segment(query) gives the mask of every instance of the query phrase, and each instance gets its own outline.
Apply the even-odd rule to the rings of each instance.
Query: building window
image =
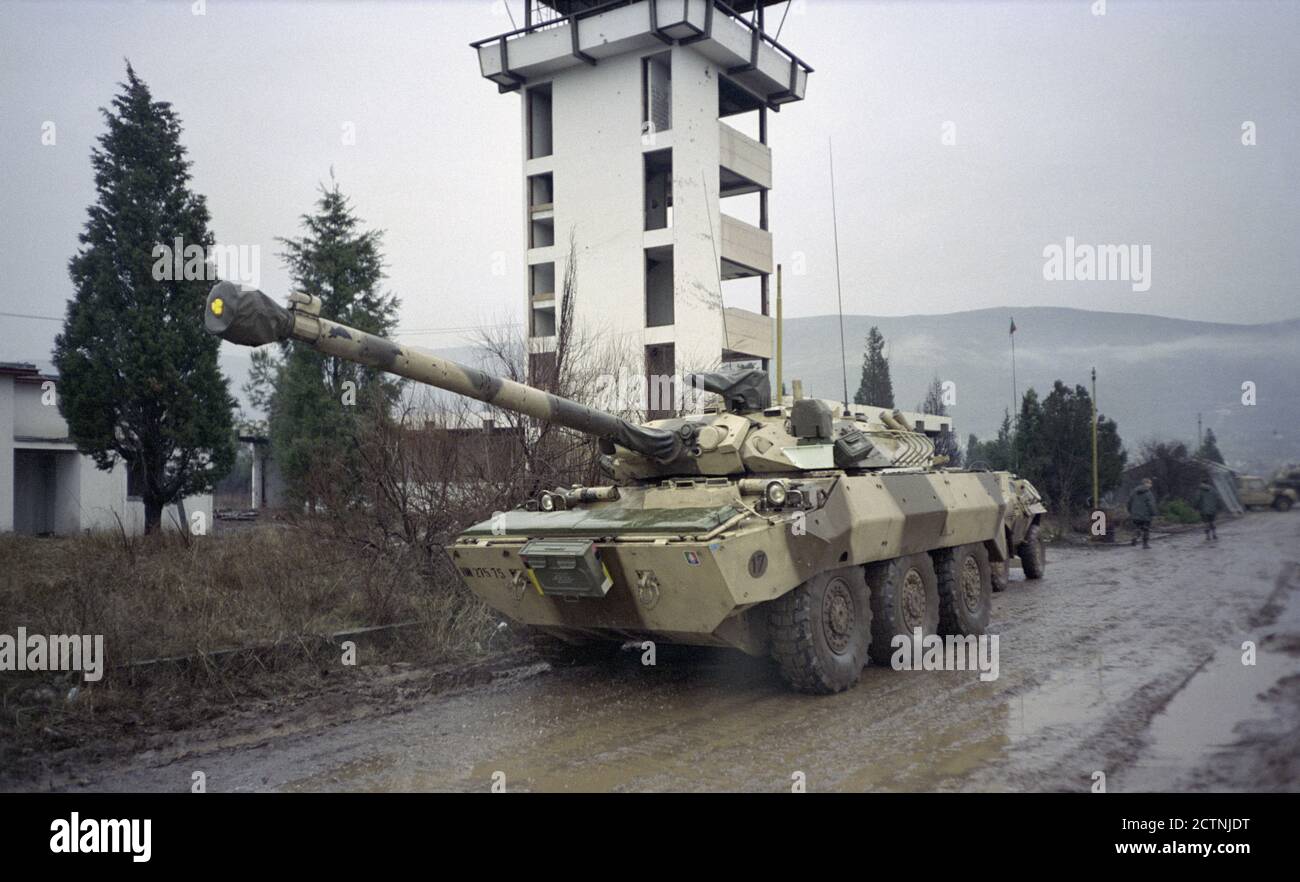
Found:
[[[548,173],[528,177],[529,229],[529,248],[547,247],[554,244],[554,219],[553,174]]]
[[[646,250],[645,271],[646,327],[652,327],[674,325],[674,288],[673,255],[671,246],[663,246]]]
[[[672,150],[661,150],[644,154],[645,231],[672,227]]]
[[[647,135],[670,130],[672,126],[671,105],[671,52],[665,52],[642,59],[642,135]]]
[[[554,300],[555,294],[555,266],[553,262],[534,264],[529,267],[530,279],[530,294],[533,300],[537,301]]]
[[[556,317],[554,305],[547,307],[535,307],[532,311],[532,322],[531,337],[550,337],[556,335]]]
[[[556,330],[555,263],[549,262],[530,265],[529,269],[530,317],[530,334],[534,337],[544,337],[555,336]]]
[[[528,157],[532,159],[552,155],[552,95],[551,84],[547,83],[530,88],[527,93]]]

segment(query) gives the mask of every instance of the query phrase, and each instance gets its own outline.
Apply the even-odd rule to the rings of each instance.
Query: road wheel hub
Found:
[[[903,581],[902,592],[902,617],[909,633],[915,629],[924,627],[926,609],[927,607],[925,586],[922,575],[913,567],[907,571]]]
[[[822,606],[824,631],[828,646],[837,654],[844,654],[849,646],[855,629],[856,611],[852,595],[847,584],[842,580],[836,579],[827,586]]]

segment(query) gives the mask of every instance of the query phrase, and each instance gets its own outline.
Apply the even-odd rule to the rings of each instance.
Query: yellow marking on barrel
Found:
[[[211,304],[211,310],[214,315],[220,316],[223,313],[224,305],[222,298],[214,298]]]

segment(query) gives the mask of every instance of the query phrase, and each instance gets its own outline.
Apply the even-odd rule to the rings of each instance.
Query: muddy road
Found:
[[[662,653],[656,667],[644,667],[633,651],[609,667],[555,671],[521,657],[483,668],[475,682],[430,695],[419,688],[431,673],[417,669],[372,671],[375,695],[353,688],[275,713],[234,715],[221,726],[173,734],[152,751],[78,767],[28,787],[80,790],[188,791],[194,771],[203,771],[209,791],[489,790],[497,773],[508,791],[787,790],[801,771],[808,790],[1088,790],[1100,771],[1109,790],[1298,790],[1300,782],[1300,514],[1259,513],[1223,524],[1217,545],[1192,532],[1154,539],[1151,548],[1051,548],[1045,581],[1017,581],[996,597],[991,632],[1000,636],[1000,677],[983,683],[974,672],[904,672],[868,667],[856,689],[828,698],[791,694],[764,662],[720,652],[685,659]],[[394,682],[410,685],[405,701],[375,697]],[[1244,641],[1257,644],[1257,665],[1242,664]]]

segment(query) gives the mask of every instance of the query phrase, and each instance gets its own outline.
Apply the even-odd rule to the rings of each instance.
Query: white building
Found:
[[[120,463],[109,472],[97,469],[92,459],[78,452],[56,403],[56,377],[40,373],[33,364],[0,362],[0,532],[69,535],[91,530],[118,530],[118,518],[129,533],[144,532],[144,506],[139,497],[129,493],[127,467]],[[185,499],[185,514],[203,511],[203,523],[210,529],[212,522],[212,496],[206,495]],[[163,515],[164,527],[174,527],[178,516],[171,507]]]
[[[765,32],[763,8],[773,0],[736,0],[729,6],[713,0],[527,0],[523,28],[476,42],[481,72],[503,91],[520,91],[524,140],[523,168],[529,333],[536,351],[553,350],[570,235],[574,238],[579,266],[575,319],[587,330],[643,352],[647,376],[668,376],[732,361],[767,361],[774,354],[769,277],[774,268],[767,209],[772,180],[772,154],[766,143],[769,112],[803,97],[810,68]],[[728,199],[750,196],[752,224],[727,213]],[[742,299],[750,308],[722,306]]]

